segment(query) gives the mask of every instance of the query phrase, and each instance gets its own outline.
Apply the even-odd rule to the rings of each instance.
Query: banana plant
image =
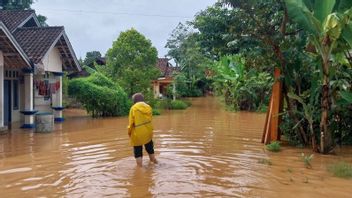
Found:
[[[352,104],[352,92],[342,91],[340,93],[341,98],[345,100],[346,103],[351,104]]]
[[[329,97],[329,81],[330,63],[332,52],[337,46],[337,42],[342,41],[347,43],[352,46],[352,0],[285,0],[288,13],[291,19],[297,23],[310,34],[310,41],[314,46],[322,61],[321,68],[322,74],[322,89],[321,112],[320,128],[321,134],[320,151],[325,154],[329,152],[333,145],[331,132],[328,128],[328,115],[330,107]]]
[[[316,140],[313,126],[314,122],[314,121],[313,117],[315,112],[317,111],[316,107],[312,104],[306,103],[305,102],[303,98],[291,92],[289,94],[288,92],[288,97],[290,97],[290,98],[298,101],[303,107],[304,113],[304,117],[307,121],[309,125],[310,136],[311,138],[311,143],[314,151],[316,151],[317,150],[316,145]],[[302,119],[299,123],[298,122],[294,128],[298,126],[303,120]]]

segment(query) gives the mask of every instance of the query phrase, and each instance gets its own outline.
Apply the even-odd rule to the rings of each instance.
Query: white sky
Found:
[[[167,51],[164,47],[173,29],[181,22],[192,20],[194,15],[205,8],[214,4],[218,0],[37,0],[32,6],[36,13],[48,17],[47,23],[51,26],[65,26],[65,30],[78,57],[85,57],[86,52],[95,50],[99,51],[104,55],[108,49],[112,46],[112,42],[116,39],[121,31],[125,31],[133,27],[147,37],[157,49],[160,57],[166,55]]]

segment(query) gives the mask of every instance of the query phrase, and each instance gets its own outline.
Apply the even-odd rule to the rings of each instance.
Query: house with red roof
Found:
[[[48,112],[53,114],[56,122],[63,122],[62,87],[62,77],[65,72],[76,72],[81,70],[80,66],[63,26],[53,27],[41,27],[33,10],[10,11],[4,10],[0,10],[0,129],[3,129],[15,122],[21,122],[23,128],[34,128],[34,115],[38,112]]]
[[[175,89],[174,78],[173,77],[174,73],[179,71],[179,67],[175,67],[170,63],[168,58],[158,58],[157,64],[157,68],[160,70],[161,74],[159,78],[153,81],[152,80],[154,97],[157,98],[158,98],[161,96],[165,96],[167,91],[167,87],[171,85],[174,86],[173,88]]]

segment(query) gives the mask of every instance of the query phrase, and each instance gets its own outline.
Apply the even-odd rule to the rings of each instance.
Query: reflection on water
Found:
[[[78,110],[70,110],[65,113],[69,117],[65,123],[56,125],[56,131],[48,134],[37,134],[30,131],[14,130],[9,134],[0,136],[0,197],[154,197],[208,197],[213,196],[232,197],[348,197],[352,192],[352,181],[332,177],[326,170],[326,166],[342,159],[352,163],[352,148],[344,148],[338,155],[330,156],[315,155],[312,163],[313,169],[306,169],[300,157],[302,152],[308,154],[311,150],[286,147],[279,153],[267,153],[260,141],[265,115],[245,112],[237,113],[225,112],[214,98],[193,99],[193,106],[187,110],[166,112],[154,118],[156,154],[160,164],[150,164],[147,158],[144,159],[144,169],[136,168],[127,137],[127,118],[91,119]],[[262,159],[270,159],[272,166],[258,163]]]

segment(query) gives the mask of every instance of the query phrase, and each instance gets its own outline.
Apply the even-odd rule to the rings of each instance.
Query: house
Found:
[[[153,84],[153,89],[154,97],[157,98],[161,96],[165,96],[167,91],[167,87],[172,84],[174,86],[173,88],[175,89],[175,84],[173,84],[174,80],[173,78],[173,74],[178,71],[179,71],[179,68],[177,67],[172,66],[172,64],[170,63],[168,58],[158,58],[157,64],[157,68],[159,69],[161,73],[160,77],[152,82]]]
[[[72,47],[63,27],[41,27],[33,10],[10,11],[0,10],[0,128],[6,128],[14,122],[21,122],[23,128],[34,128],[34,115],[38,112],[49,112],[54,114],[55,121],[59,122],[63,120],[62,109],[62,77],[65,72],[76,72],[81,70],[80,66]]]

